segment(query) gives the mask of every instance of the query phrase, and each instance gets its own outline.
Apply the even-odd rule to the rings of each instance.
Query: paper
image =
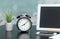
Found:
[[[60,39],[60,34],[55,35],[48,38],[50,39]]]

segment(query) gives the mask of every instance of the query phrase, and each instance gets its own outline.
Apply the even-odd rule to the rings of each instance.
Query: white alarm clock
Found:
[[[32,27],[32,23],[30,19],[31,17],[27,15],[24,16],[22,15],[21,15],[16,18],[19,18],[17,22],[17,28],[22,31],[27,31]]]

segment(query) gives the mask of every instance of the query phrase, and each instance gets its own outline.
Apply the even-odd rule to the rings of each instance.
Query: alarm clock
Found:
[[[30,19],[31,17],[28,15],[21,15],[16,17],[18,18],[17,24],[17,28],[22,31],[27,31],[32,27],[32,23]]]

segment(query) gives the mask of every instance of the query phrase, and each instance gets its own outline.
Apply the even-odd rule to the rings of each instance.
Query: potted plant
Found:
[[[5,14],[6,18],[5,16],[6,20],[6,30],[8,31],[12,31],[13,27],[12,20],[12,14],[11,13],[7,13]]]

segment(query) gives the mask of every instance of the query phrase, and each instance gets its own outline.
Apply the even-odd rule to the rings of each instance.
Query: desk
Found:
[[[17,27],[17,26],[14,25],[13,27],[13,31],[9,32],[7,32],[5,26],[0,26],[0,39],[20,39],[18,38],[23,39],[25,38],[26,39],[36,39],[36,33],[35,35],[36,31],[36,27],[34,25],[28,33],[21,33],[20,29],[19,31]],[[22,38],[22,37],[23,37],[24,38]]]
[[[34,25],[28,33],[21,33],[21,31],[17,29],[17,28],[14,24],[13,29],[13,31],[12,32],[8,32],[6,31],[5,26],[0,26],[0,39],[48,39],[48,36],[37,36],[36,33],[36,25],[35,27]]]

